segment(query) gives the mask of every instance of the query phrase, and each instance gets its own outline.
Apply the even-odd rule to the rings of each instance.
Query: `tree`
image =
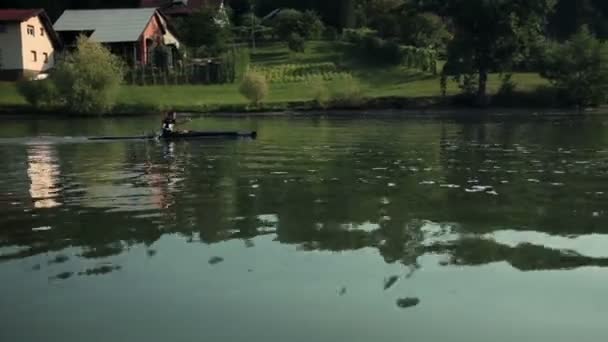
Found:
[[[77,46],[75,51],[66,55],[57,65],[50,75],[55,86],[59,98],[67,107],[70,111],[80,113],[101,113],[111,110],[115,103],[117,93],[124,76],[122,60],[100,44],[89,40],[81,35],[77,40]]]
[[[604,0],[559,0],[556,6],[554,14],[550,17],[549,24],[549,31],[552,37],[561,40],[567,39],[575,33],[583,25],[587,25],[591,32],[597,33],[597,36],[604,38],[608,37],[608,2]]]
[[[287,42],[292,34],[296,34],[306,39],[318,39],[323,32],[324,26],[318,15],[312,11],[301,12],[294,9],[285,9],[278,13],[276,17],[272,21],[271,25],[279,39]]]
[[[299,52],[301,53],[305,52],[305,41],[301,36],[296,33],[292,33],[288,40],[288,47],[291,51],[295,52]]]
[[[541,72],[542,76],[550,80],[553,85],[561,91],[567,99],[579,106],[598,105],[605,102],[608,97],[608,44],[600,41],[592,35],[587,27],[585,25],[565,43],[555,43],[551,44],[545,57]]]
[[[450,75],[458,79],[464,76],[469,79],[474,76],[477,80],[476,96],[478,104],[485,104],[487,100],[487,86],[488,74],[492,71],[500,72],[506,70],[515,62],[518,57],[525,56],[535,40],[543,34],[548,15],[554,7],[555,0],[448,0],[443,4],[439,4],[440,11],[451,18],[455,27],[455,35],[448,47],[448,58],[444,71],[444,75]]]
[[[441,17],[429,12],[423,13],[412,13],[407,15],[401,21],[400,38],[404,44],[421,48],[431,48],[444,51],[452,37]]]
[[[384,38],[394,38],[399,35],[400,27],[400,15],[402,11],[400,9],[404,4],[404,0],[360,0],[358,5],[356,8],[357,27],[370,27],[377,31]]]
[[[214,57],[219,55],[227,50],[232,39],[230,23],[223,20],[219,20],[216,8],[209,6],[205,6],[198,11],[187,17],[176,20],[175,23],[183,40],[188,47],[196,49],[201,57]]]

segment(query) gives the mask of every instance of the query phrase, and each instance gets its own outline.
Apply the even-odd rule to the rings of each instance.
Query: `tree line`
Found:
[[[355,27],[374,13],[363,13],[375,7],[380,8],[387,8],[396,3],[437,4],[441,5],[448,2],[441,0],[414,0],[410,1],[394,0],[337,0],[333,1],[321,0],[225,0],[226,4],[232,8],[236,16],[249,12],[252,4],[255,5],[255,10],[258,15],[263,16],[278,8],[291,8],[299,10],[313,10],[318,13],[327,25],[340,29],[346,27]],[[601,38],[608,38],[608,2],[604,0],[557,0],[554,9],[548,19],[548,34],[557,39],[565,39],[575,33],[580,26],[586,25]],[[55,19],[66,9],[109,8],[137,7],[140,1],[136,0],[3,0],[3,8],[45,8],[51,17]]]
[[[255,42],[257,32],[263,34],[261,38],[285,42],[293,52],[304,52],[306,40],[321,39],[337,40],[355,49],[349,55],[366,58],[371,65],[391,64],[405,64],[441,73],[441,86],[444,93],[449,79],[457,82],[463,94],[476,104],[485,105],[489,100],[488,82],[490,74],[496,73],[502,76],[501,95],[508,96],[515,92],[515,85],[511,80],[511,73],[518,71],[537,72],[550,81],[553,87],[551,96],[565,104],[582,106],[603,104],[608,97],[608,46],[602,41],[608,33],[606,1],[592,0],[360,0],[319,1],[315,0],[226,0],[230,8],[226,20],[219,21],[214,8],[204,8],[192,16],[174,20],[179,36],[189,49],[188,56],[205,57],[218,56],[232,48],[238,39],[245,43],[250,37]],[[49,9],[59,9],[63,6],[80,8],[93,7],[133,7],[137,1],[120,1],[19,0],[19,7],[41,6]],[[280,12],[268,21],[262,20],[266,14],[280,8]],[[437,71],[437,59],[445,62],[441,72]]]

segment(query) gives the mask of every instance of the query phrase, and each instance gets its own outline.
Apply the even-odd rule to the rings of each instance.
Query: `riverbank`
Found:
[[[343,60],[344,55],[330,42],[312,42],[305,53],[291,53],[281,44],[272,44],[257,49],[252,55],[251,67],[267,74],[270,85],[269,94],[261,106],[251,107],[238,90],[238,84],[209,85],[156,85],[142,86],[122,85],[117,98],[117,105],[109,115],[140,115],[157,114],[170,109],[181,112],[198,113],[270,113],[291,111],[306,112],[324,110],[423,110],[437,110],[471,108],[472,101],[461,95],[457,83],[448,82],[445,97],[441,93],[439,76],[402,66],[371,66]],[[515,91],[507,95],[497,95],[501,84],[500,75],[490,75],[488,89],[492,98],[490,107],[529,108],[555,108],[556,98],[547,88],[548,82],[535,73],[514,73],[512,80],[515,85]],[[16,83],[0,82],[0,113],[14,113],[66,114],[64,110],[57,108],[37,108],[30,106],[17,90]],[[339,96],[332,94],[342,92],[344,88],[350,88],[350,94]],[[324,97],[324,101],[319,101],[319,97]]]
[[[251,106],[237,92],[230,89],[233,85],[224,86],[168,86],[142,87],[124,86],[117,104],[111,113],[99,113],[108,116],[156,115],[168,110],[196,114],[228,114],[239,113],[248,115],[255,114],[276,115],[290,112],[347,111],[382,111],[391,110],[424,112],[433,111],[466,110],[476,109],[472,104],[472,100],[464,96],[452,93],[446,96],[421,92],[416,96],[396,96],[384,95],[374,96],[370,91],[364,92],[359,98],[330,100],[322,104],[314,99],[314,95],[308,94],[306,87],[298,94],[285,87],[259,106]],[[489,106],[482,110],[507,109],[533,109],[540,112],[555,111],[558,107],[554,96],[532,91],[516,91],[508,96],[502,95],[492,95]],[[37,108],[28,104],[17,92],[13,84],[0,84],[0,114],[79,115],[75,113],[67,113],[64,109],[57,107]],[[168,98],[174,98],[173,103]]]

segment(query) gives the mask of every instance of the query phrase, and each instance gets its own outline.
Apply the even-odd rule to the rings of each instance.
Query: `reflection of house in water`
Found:
[[[36,208],[52,208],[62,205],[57,198],[58,193],[61,189],[59,183],[60,170],[57,162],[56,151],[52,145],[38,145],[28,148],[28,175],[31,181],[30,188],[30,195]]]

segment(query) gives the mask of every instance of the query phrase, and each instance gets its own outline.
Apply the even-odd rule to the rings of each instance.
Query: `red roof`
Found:
[[[44,10],[40,9],[0,9],[0,21],[9,22],[20,22],[28,20],[28,19],[39,15]]]

